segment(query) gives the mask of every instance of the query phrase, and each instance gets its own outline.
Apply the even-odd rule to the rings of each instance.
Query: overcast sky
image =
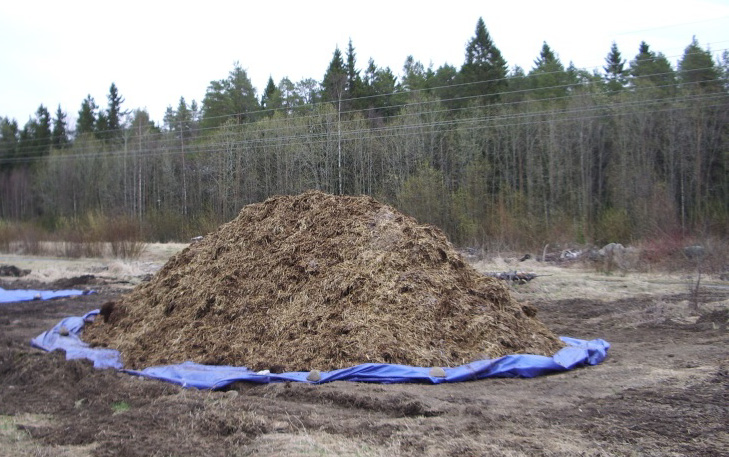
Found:
[[[180,96],[201,102],[211,80],[225,79],[237,60],[247,71],[259,96],[270,75],[277,84],[284,75],[295,82],[307,77],[321,81],[336,45],[344,52],[351,37],[355,49],[358,69],[364,70],[370,57],[381,67],[388,66],[399,76],[407,55],[435,68],[445,63],[461,67],[467,41],[473,37],[478,17],[482,17],[494,42],[511,67],[518,65],[529,71],[545,40],[567,66],[571,60],[578,68],[601,68],[614,40],[627,61],[634,57],[643,39],[656,51],[663,52],[674,65],[695,34],[701,46],[717,55],[729,47],[729,0],[662,1],[620,0],[597,2],[582,0],[462,1],[438,2],[375,0],[356,2],[326,1],[216,1],[190,2],[153,0],[114,2],[98,1],[3,1],[0,18],[0,116],[15,118],[22,128],[41,103],[54,113],[60,103],[73,126],[82,101],[88,93],[104,108],[110,84],[114,81],[125,100],[124,109],[146,108],[154,121],[160,122],[167,106],[177,107]]]

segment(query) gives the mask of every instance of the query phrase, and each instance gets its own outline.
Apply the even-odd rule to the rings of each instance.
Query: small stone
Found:
[[[311,370],[307,376],[307,380],[311,382],[317,382],[321,380],[321,374],[319,370]]]
[[[64,326],[61,326],[58,332],[61,336],[68,336],[70,333],[68,329]]]
[[[429,372],[429,376],[432,377],[441,378],[445,378],[446,374],[443,368],[439,367],[432,367]]]

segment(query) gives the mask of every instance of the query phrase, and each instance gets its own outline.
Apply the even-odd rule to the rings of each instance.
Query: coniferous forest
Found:
[[[336,194],[369,194],[423,221],[443,228],[455,244],[496,248],[534,247],[558,240],[584,243],[629,242],[677,234],[699,234],[725,237],[729,230],[729,52],[715,56],[694,39],[675,63],[643,41],[635,50],[606,49],[603,68],[587,71],[561,61],[557,52],[544,42],[530,69],[510,68],[480,18],[460,66],[428,67],[408,56],[399,75],[372,60],[361,66],[352,41],[343,52],[337,48],[321,79],[270,81],[259,94],[238,62],[225,78],[211,81],[200,103],[182,98],[167,108],[162,126],[151,121],[147,111],[124,106],[123,90],[112,83],[104,107],[90,96],[81,101],[72,126],[60,105],[53,114],[43,104],[22,128],[14,119],[0,117],[0,223],[24,223],[52,230],[87,225],[100,218],[122,218],[140,225],[149,240],[185,240],[234,217],[244,205],[278,194],[294,194],[313,188]]]

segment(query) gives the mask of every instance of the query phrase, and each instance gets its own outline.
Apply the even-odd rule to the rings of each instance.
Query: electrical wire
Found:
[[[496,102],[491,105],[490,109],[503,109],[508,106],[540,104],[550,101],[568,101],[576,97],[583,97],[584,94],[576,90],[564,96],[541,98],[528,98],[532,93],[574,88],[588,89],[592,86],[606,83],[599,79],[595,75],[595,79],[576,84],[569,84],[505,91],[494,94],[485,94],[439,99],[435,97],[422,101],[394,105],[386,108],[400,111],[400,113],[387,118],[390,124],[407,117],[417,117],[424,114],[414,109],[436,104],[446,105],[456,102],[476,101],[491,98],[499,99],[518,96],[528,97],[526,99],[510,102]],[[503,80],[480,81],[406,92],[401,92],[349,99],[348,103],[379,97],[404,95],[408,96],[429,91],[435,92],[441,90],[459,88]],[[29,147],[30,151],[17,150],[14,157],[0,159],[0,163],[18,162],[40,160],[45,156],[38,157],[30,153],[41,148],[50,146],[52,139],[45,143],[33,142]],[[288,125],[266,129],[258,129],[257,133],[276,137],[287,138],[279,132],[290,129]],[[351,125],[363,121],[359,119],[350,119],[352,115],[361,110],[348,110],[341,113],[345,118],[340,124],[345,130]],[[428,115],[438,115],[445,113],[452,115],[458,112],[472,109],[470,106],[461,108],[445,108],[427,112]],[[208,128],[197,128],[196,132],[208,135],[230,128],[224,125]],[[627,89],[636,93],[668,87],[673,85],[646,87],[634,86]],[[663,74],[657,74],[633,77],[632,81],[637,82],[643,79],[653,79],[657,77],[675,75],[675,71]],[[299,110],[315,111],[332,102],[321,102],[316,104],[295,108]],[[314,113],[298,118],[305,121],[321,118],[322,113]],[[546,112],[555,112],[552,108],[545,111],[532,112],[531,115],[538,116]],[[161,139],[170,134],[170,132],[161,132],[153,135]],[[697,72],[717,69],[713,67],[694,69],[690,72]],[[539,75],[564,74],[563,70]],[[247,114],[255,116],[266,111],[255,111]],[[466,118],[460,121],[468,123],[474,120]],[[642,103],[650,103],[656,100],[641,100]],[[527,80],[535,77],[528,75],[523,78]],[[699,84],[702,82],[690,82],[689,84]],[[337,115],[334,111],[328,115]]]

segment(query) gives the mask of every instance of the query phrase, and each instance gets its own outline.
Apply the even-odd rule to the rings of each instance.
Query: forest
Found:
[[[53,115],[42,104],[25,126],[0,116],[0,227],[19,224],[52,233],[65,230],[82,231],[103,220],[132,224],[150,241],[187,240],[235,217],[243,206],[277,194],[293,194],[314,188],[333,194],[370,195],[424,222],[441,227],[455,244],[490,249],[533,248],[552,242],[599,243],[616,242],[629,243],[658,237],[725,236],[729,231],[729,53],[705,50],[694,37],[674,66],[665,55],[641,41],[633,57],[625,57],[614,43],[606,54],[602,68],[589,71],[564,63],[545,41],[531,68],[510,67],[479,18],[459,68],[446,64],[436,68],[407,57],[399,75],[371,59],[361,68],[351,39],[344,53],[337,47],[321,79],[270,81],[259,95],[239,62],[223,79],[211,81],[200,104],[182,99],[168,107],[162,125],[155,124],[144,109],[127,109],[119,88],[112,82],[104,108],[89,96],[81,102],[75,125],[70,125],[60,105]]]

